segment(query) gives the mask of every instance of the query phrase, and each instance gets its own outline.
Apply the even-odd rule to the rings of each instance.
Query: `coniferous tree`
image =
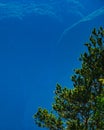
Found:
[[[57,84],[55,92],[54,102],[52,105],[52,110],[50,113],[47,109],[39,108],[37,112],[34,116],[35,123],[40,127],[44,127],[49,129],[50,130],[104,130],[104,29],[101,27],[97,30],[94,28],[89,39],[89,42],[84,44],[87,47],[88,51],[82,54],[81,55],[79,59],[80,60],[82,65],[80,69],[75,69],[75,73],[72,77],[73,84],[74,88],[73,89],[65,88],[67,87],[62,88],[59,84]]]

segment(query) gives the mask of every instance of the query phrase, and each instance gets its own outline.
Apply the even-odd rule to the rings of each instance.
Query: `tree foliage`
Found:
[[[94,28],[89,39],[89,42],[84,44],[87,47],[88,51],[82,54],[81,55],[79,59],[81,62],[81,68],[77,69],[76,68],[74,74],[72,77],[73,85],[73,89],[70,89],[65,87],[61,87],[61,85],[57,84],[55,92],[54,102],[52,105],[52,110],[50,113],[47,109],[39,108],[37,112],[35,113],[34,118],[36,124],[40,127],[44,127],[49,129],[50,130],[104,130],[104,29],[101,27],[97,30]]]

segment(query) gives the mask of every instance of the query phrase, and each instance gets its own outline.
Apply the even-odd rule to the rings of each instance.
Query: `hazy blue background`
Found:
[[[72,84],[70,80],[70,77],[73,73],[74,68],[80,67],[80,63],[78,60],[78,58],[83,51],[85,51],[85,47],[83,45],[88,39],[92,29],[95,27],[104,26],[104,0],[16,0],[0,0],[0,130],[41,130],[34,123],[32,116],[36,112],[38,107],[41,106],[50,109],[53,99],[55,87],[57,82],[64,86],[71,88]],[[63,31],[70,26],[69,31],[62,37],[60,42],[57,42],[63,34]]]

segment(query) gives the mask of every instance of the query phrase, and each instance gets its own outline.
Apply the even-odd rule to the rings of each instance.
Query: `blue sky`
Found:
[[[80,67],[80,63],[78,59],[81,53],[87,49],[83,45],[88,39],[92,29],[95,27],[104,26],[104,0],[85,0],[87,1],[79,0],[62,0],[58,1],[54,0],[29,0],[31,1],[21,0],[16,1],[8,0],[0,0],[0,62],[1,60],[0,69],[0,86],[1,84],[0,95],[0,130],[41,130],[34,123],[32,116],[37,110],[37,108],[41,106],[51,110],[51,105],[53,100],[55,87],[57,82],[61,84],[63,87],[66,86],[72,89],[72,82],[70,81],[70,77],[73,73],[73,69]]]

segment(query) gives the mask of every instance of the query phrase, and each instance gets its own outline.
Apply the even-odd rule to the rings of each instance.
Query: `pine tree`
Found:
[[[104,29],[101,27],[97,30],[94,28],[89,39],[89,42],[84,44],[87,48],[87,52],[86,52],[82,54],[81,55],[79,59],[81,62],[81,68],[77,69],[74,70],[74,74],[71,79],[72,79],[73,83],[73,89],[70,89],[66,87],[63,87],[57,83],[55,93],[54,102],[52,105],[52,111],[49,112],[47,109],[39,108],[37,112],[33,115],[36,124],[40,127],[44,127],[49,129],[50,130],[104,130]]]

